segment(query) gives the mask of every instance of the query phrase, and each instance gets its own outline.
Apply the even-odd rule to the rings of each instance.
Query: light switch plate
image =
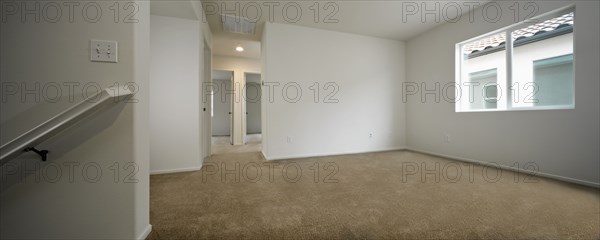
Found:
[[[114,63],[118,62],[118,46],[116,41],[96,40],[90,40],[90,60],[94,62],[110,62]]]

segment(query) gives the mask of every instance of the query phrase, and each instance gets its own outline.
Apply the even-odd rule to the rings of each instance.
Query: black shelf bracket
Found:
[[[23,151],[28,152],[32,151],[34,152],[41,156],[43,162],[47,160],[47,155],[49,151],[47,150],[37,150],[37,149],[33,147],[28,147],[30,148],[27,148]]]

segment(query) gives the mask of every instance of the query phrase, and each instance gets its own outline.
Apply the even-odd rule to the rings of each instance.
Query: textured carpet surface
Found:
[[[205,163],[202,171],[151,176],[151,221],[153,231],[149,239],[330,239],[580,239],[600,239],[600,191],[596,189],[518,173],[459,162],[407,151],[386,152],[275,161],[265,161],[258,152],[225,153],[215,154]]]

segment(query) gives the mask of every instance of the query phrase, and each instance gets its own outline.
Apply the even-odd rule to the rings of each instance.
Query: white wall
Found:
[[[83,94],[82,85],[89,83],[105,88],[117,83],[135,82],[141,89],[135,96],[137,103],[121,104],[97,115],[92,119],[40,145],[50,151],[49,160],[42,163],[36,154],[25,154],[8,164],[25,164],[28,170],[39,168],[28,173],[18,170],[25,177],[10,185],[3,179],[0,206],[0,235],[2,239],[40,239],[44,238],[77,239],[128,239],[143,238],[150,231],[149,212],[148,143],[144,141],[147,130],[147,69],[149,6],[147,1],[134,1],[140,10],[136,15],[138,23],[114,23],[113,16],[104,16],[96,23],[86,22],[81,17],[81,12],[75,12],[74,22],[69,24],[66,12],[57,24],[42,20],[35,24],[32,14],[24,24],[18,14],[9,16],[0,26],[1,77],[3,84],[7,81],[30,84],[37,82],[41,84],[71,82],[81,84],[72,92],[75,96]],[[57,112],[34,112],[40,104],[57,110],[64,109],[62,103],[55,104],[45,101],[38,103],[27,100],[26,102],[10,101],[0,109],[8,122],[2,121],[2,127],[11,127],[7,122],[16,123],[16,128],[25,129],[31,128],[31,122],[21,124],[10,120],[26,115],[40,121],[46,120]],[[116,40],[119,46],[119,63],[89,62],[89,39]],[[95,178],[95,167],[84,173],[84,166],[98,166],[102,173],[97,182],[84,180],[83,175]],[[122,179],[137,167],[135,175],[136,182],[127,183]],[[110,167],[118,164],[119,177],[115,183]],[[2,178],[14,176],[6,164],[2,169]],[[107,13],[112,3],[106,2],[96,2]],[[69,90],[61,87],[64,96],[68,97]],[[71,182],[69,175],[71,168],[74,174]],[[41,6],[48,2],[39,0]],[[51,178],[60,177],[55,183]],[[125,169],[126,164],[131,164],[129,169]]]
[[[454,103],[446,102],[434,103],[433,95],[429,95],[426,103],[421,103],[419,94],[409,97],[407,107],[407,145],[411,149],[486,163],[495,163],[509,167],[517,163],[521,166],[528,162],[536,163],[542,173],[567,180],[598,186],[600,179],[598,171],[600,167],[598,147],[600,143],[598,95],[599,84],[598,80],[599,72],[598,64],[600,55],[598,45],[599,39],[597,23],[600,22],[597,1],[577,1],[576,5],[575,28],[575,93],[576,109],[567,110],[455,113]],[[467,18],[463,18],[461,22],[442,25],[407,42],[407,82],[427,83],[429,88],[433,88],[436,81],[442,85],[454,82],[455,44],[488,32],[513,24],[513,17],[504,17],[497,23],[482,22],[480,8],[473,15],[480,18],[473,23],[469,23]],[[541,13],[550,11],[575,2],[537,1]],[[514,2],[498,2],[504,11],[509,11],[509,5]],[[447,133],[450,137],[450,142],[445,144],[444,137]]]
[[[230,120],[231,116],[229,113],[231,110],[231,105],[232,95],[225,95],[221,94],[223,89],[232,89],[231,80],[221,80],[213,79],[213,84],[217,85],[221,93],[218,93],[213,96],[213,105],[212,128],[212,136],[230,136],[231,132],[231,124]]]
[[[150,168],[152,173],[160,173],[187,170],[198,170],[202,167],[200,126],[201,102],[200,58],[204,45],[201,41],[200,22],[196,20],[151,15],[150,36],[151,61],[150,76],[150,159]]]
[[[276,82],[282,84],[275,88],[274,101],[269,103],[268,95],[269,89],[264,85],[262,98],[266,105],[263,109],[266,123],[263,127],[263,152],[268,160],[294,157],[339,154],[397,149],[405,147],[405,110],[399,92],[405,76],[404,67],[404,42],[275,23],[267,23],[262,45],[264,53],[263,81],[268,82]],[[293,82],[298,83],[302,90],[302,96],[298,102],[290,103],[283,100],[282,91],[284,85]],[[333,90],[323,90],[326,82],[335,82],[340,88],[335,96],[340,103],[322,103],[325,96]],[[309,88],[316,82],[320,83],[320,94],[319,103],[314,103],[314,94]],[[289,90],[291,98],[295,96],[294,87]],[[369,138],[369,133],[373,133],[373,137]],[[290,136],[291,142],[287,143]]]
[[[241,90],[242,90],[245,83],[244,73],[250,72],[253,73],[260,73],[260,59],[222,56],[213,56],[213,70],[225,70],[234,72],[234,84],[238,86],[234,100],[232,116],[233,118],[233,134],[232,139],[234,145],[243,145],[246,129],[245,125],[246,117],[244,112],[246,107],[246,102],[242,100]],[[221,93],[217,93],[218,96]]]

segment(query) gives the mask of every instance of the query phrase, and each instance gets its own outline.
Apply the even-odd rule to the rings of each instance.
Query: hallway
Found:
[[[261,144],[262,138],[261,134],[248,134],[246,137],[246,145],[232,145],[228,142],[230,142],[230,136],[212,136],[212,152],[213,156],[216,155],[221,155],[231,153],[241,153],[260,152],[262,146]]]

